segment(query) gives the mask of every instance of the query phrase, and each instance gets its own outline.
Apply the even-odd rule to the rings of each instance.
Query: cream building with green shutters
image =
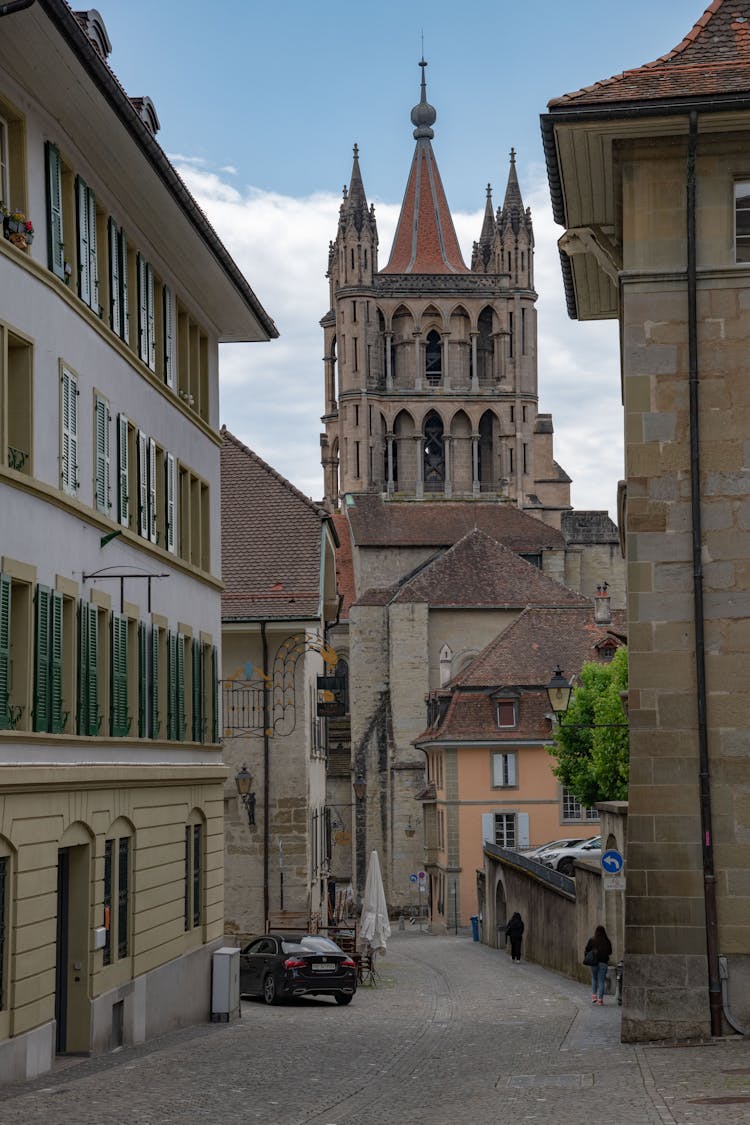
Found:
[[[159,122],[149,98],[128,98],[108,66],[109,38],[97,12],[73,13],[63,0],[39,0],[0,8],[0,193],[4,214],[0,253],[0,1083],[30,1077],[50,1069],[56,1053],[101,1051],[210,1015],[210,956],[223,934],[223,767],[217,730],[221,584],[218,343],[270,339],[277,330],[154,139]]]

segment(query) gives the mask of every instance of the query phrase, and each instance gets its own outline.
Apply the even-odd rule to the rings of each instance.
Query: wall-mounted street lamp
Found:
[[[407,838],[412,838],[415,836],[416,830],[411,820],[411,816],[409,816],[407,825],[404,830]]]
[[[235,776],[235,782],[238,793],[247,813],[249,826],[255,826],[255,813],[256,797],[255,793],[251,791],[252,781],[252,775],[244,763],[242,767]]]
[[[546,692],[555,719],[559,725],[571,728],[592,729],[617,728],[624,728],[628,726],[628,722],[604,724],[578,723],[562,723],[567,712],[573,692],[573,687],[565,678],[558,664],[551,679],[546,686]],[[620,700],[623,711],[627,719],[627,692],[620,692]]]
[[[353,783],[353,790],[358,801],[362,801],[366,795],[367,785],[365,778],[360,774]]]

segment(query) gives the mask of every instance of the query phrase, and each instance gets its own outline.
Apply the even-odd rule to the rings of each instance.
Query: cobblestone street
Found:
[[[300,1001],[272,1008],[257,1001],[243,1001],[242,1020],[232,1025],[204,1025],[99,1058],[63,1061],[60,1068],[34,1082],[0,1090],[0,1125],[138,1125],[170,1123],[309,1125],[439,1125],[538,1122],[572,1125],[587,1121],[626,1125],[678,1123],[737,1125],[750,1115],[750,1044],[740,1039],[687,1047],[634,1047],[619,1045],[619,1009],[610,997],[603,1008],[591,1007],[589,989],[528,963],[513,963],[504,952],[488,949],[463,935],[436,938],[413,930],[393,934],[376,987],[362,987],[349,1007],[338,1007],[327,999]]]

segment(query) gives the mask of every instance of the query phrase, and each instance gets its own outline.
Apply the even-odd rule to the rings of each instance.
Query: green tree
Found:
[[[621,706],[620,693],[628,688],[627,650],[621,647],[609,664],[591,663],[584,664],[568,710],[561,723],[555,726],[554,743],[549,752],[558,761],[552,771],[558,779],[583,805],[590,807],[601,801],[627,799],[629,766],[629,743],[628,730]]]

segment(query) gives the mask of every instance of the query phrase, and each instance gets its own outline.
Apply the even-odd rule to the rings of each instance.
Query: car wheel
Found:
[[[278,1003],[278,998],[275,978],[269,974],[264,978],[263,985],[263,998],[266,1004],[271,1005]]]
[[[570,858],[563,858],[558,865],[558,870],[560,873],[570,877],[574,877],[574,861]]]
[[[338,1005],[348,1005],[352,1001],[353,997],[351,994],[337,993],[335,995],[335,1000]]]

